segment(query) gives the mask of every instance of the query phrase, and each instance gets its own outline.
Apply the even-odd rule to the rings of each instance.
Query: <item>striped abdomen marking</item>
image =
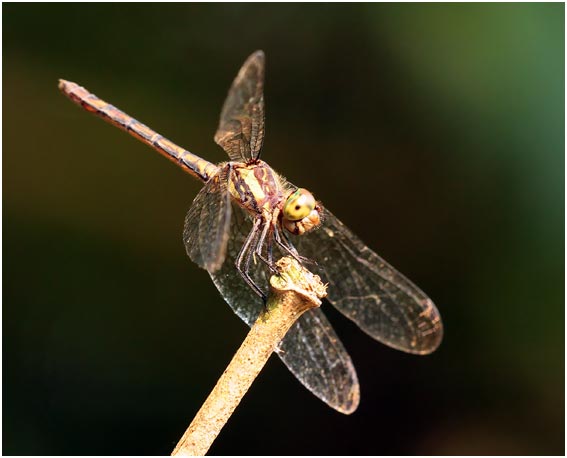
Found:
[[[218,167],[180,147],[120,110],[102,100],[82,87],[71,81],[59,80],[59,89],[73,101],[88,111],[102,118],[108,122],[126,131],[143,142],[147,144],[169,159],[181,166],[184,170],[202,180],[206,181],[218,172]]]

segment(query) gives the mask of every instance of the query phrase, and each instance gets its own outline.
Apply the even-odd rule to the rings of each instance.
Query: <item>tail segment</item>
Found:
[[[120,110],[102,100],[75,83],[64,80],[59,80],[59,89],[68,97],[86,110],[100,117],[106,121],[120,128],[153,148],[166,157],[179,165],[187,172],[205,182],[218,172],[218,167],[180,147]]]

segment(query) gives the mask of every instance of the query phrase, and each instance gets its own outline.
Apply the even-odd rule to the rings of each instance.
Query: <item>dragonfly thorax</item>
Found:
[[[264,162],[259,160],[252,163],[229,163],[224,166],[230,170],[229,190],[234,200],[241,206],[251,213],[258,214],[268,213],[272,215],[279,210],[281,214],[281,222],[284,228],[295,235],[300,235],[311,230],[320,224],[319,208],[312,194],[305,189],[300,188],[290,191],[281,177],[269,166]]]
[[[282,181],[275,171],[263,161],[248,164],[240,163],[230,163],[225,166],[233,169],[230,175],[229,190],[234,200],[240,205],[250,212],[260,214],[266,212],[271,213],[279,207],[284,198],[284,192]]]

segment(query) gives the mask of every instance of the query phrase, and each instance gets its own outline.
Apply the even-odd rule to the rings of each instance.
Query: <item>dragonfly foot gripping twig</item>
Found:
[[[291,257],[284,257],[277,262],[279,273],[271,277],[270,282],[271,289],[265,311],[258,318],[246,338],[172,453],[172,455],[193,456],[205,454],[267,361],[289,329],[302,314],[312,308],[319,307],[322,299],[326,294],[326,286],[322,284],[318,276],[314,275]]]

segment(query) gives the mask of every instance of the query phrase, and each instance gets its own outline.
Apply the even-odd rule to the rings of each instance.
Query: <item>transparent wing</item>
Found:
[[[215,285],[225,300],[239,317],[250,326],[254,323],[264,306],[262,300],[245,282],[235,267],[236,259],[240,251],[252,229],[252,219],[244,210],[235,204],[232,204],[232,216],[230,224],[229,237],[227,243],[225,261],[217,271],[209,271],[210,275]],[[268,287],[268,275],[263,263],[253,264],[249,273],[256,284],[264,289]],[[250,245],[255,245],[254,239]],[[256,234],[255,239],[260,236]]]
[[[192,260],[201,267],[209,271],[216,271],[222,266],[225,258],[231,217],[231,199],[227,184],[230,177],[231,169],[226,167],[208,181],[196,196],[189,211],[186,216],[184,226],[183,239],[187,253]]]
[[[314,309],[303,314],[287,333],[281,344],[277,353],[296,378],[314,394],[330,406],[343,413],[351,413],[357,408],[359,397],[359,387],[355,369],[347,352],[321,310]],[[240,318],[250,326],[254,323],[264,306],[262,301],[243,280],[235,268],[234,263],[243,244],[252,229],[252,220],[241,208],[235,205],[232,214],[229,239],[227,245],[225,263],[215,272],[210,272],[212,280],[226,301]],[[250,274],[256,284],[267,290],[269,274],[261,261],[251,266]]]
[[[327,299],[341,312],[353,321],[364,331],[377,340],[396,349],[415,354],[427,354],[435,350],[442,340],[442,325],[439,313],[433,302],[416,286],[370,249],[340,221],[326,209],[322,208],[323,220],[321,227],[309,233],[292,238],[294,244],[300,254],[317,262],[318,266],[317,270],[323,281],[329,283]]]
[[[354,366],[350,357],[322,311],[318,309],[311,309],[302,315],[282,340],[278,354],[288,368],[304,386],[330,406],[342,413],[349,414],[355,411],[358,406],[360,398],[359,384]]]
[[[263,144],[265,130],[264,125],[264,102],[263,93],[265,57],[263,51],[256,51],[246,60],[232,84],[222,110],[219,125],[214,138],[215,142],[225,150],[232,161],[245,162],[258,157]]]

